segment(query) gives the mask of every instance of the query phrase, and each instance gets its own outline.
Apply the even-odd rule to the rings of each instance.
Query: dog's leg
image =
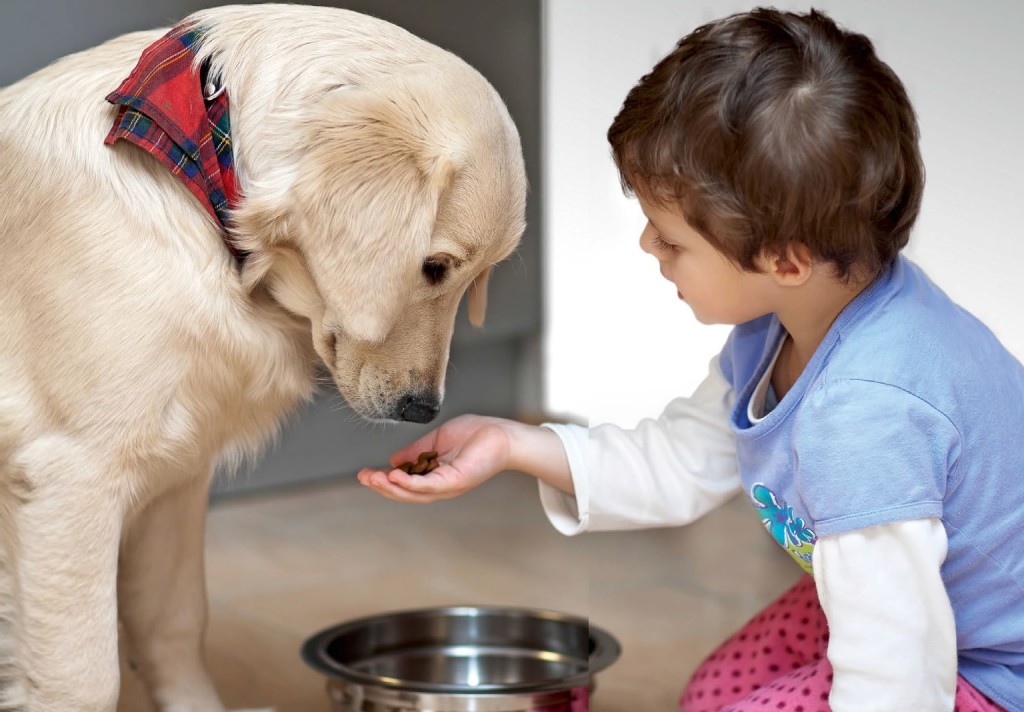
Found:
[[[16,545],[13,559],[19,603],[15,637],[18,663],[28,695],[28,709],[34,712],[111,712],[116,704],[119,685],[116,602],[116,571],[123,507],[115,472],[105,468],[102,460],[67,437],[42,437],[19,450],[12,459],[21,483],[19,500],[12,510]]]
[[[16,655],[14,640],[16,615],[13,580],[9,568],[11,563],[8,552],[0,540],[0,712],[16,712],[23,709],[26,702],[26,694]],[[0,514],[8,513],[0,505]],[[4,473],[0,471],[0,479]]]
[[[220,712],[224,710],[205,667],[203,651],[207,617],[203,548],[208,489],[207,478],[197,478],[163,494],[138,515],[128,531],[122,545],[119,584],[120,615],[125,628],[128,654],[148,687],[160,712]]]

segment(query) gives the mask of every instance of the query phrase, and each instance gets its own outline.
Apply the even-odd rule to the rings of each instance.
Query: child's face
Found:
[[[652,204],[640,199],[640,204],[648,220],[640,239],[641,249],[657,258],[661,274],[676,286],[678,296],[688,304],[699,321],[705,324],[740,324],[773,311],[772,303],[774,281],[767,274],[745,271],[722,254],[688,224],[681,214],[669,208]]]

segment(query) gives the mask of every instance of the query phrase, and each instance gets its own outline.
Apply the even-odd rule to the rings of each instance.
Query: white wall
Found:
[[[547,411],[629,426],[645,415],[656,415],[672,396],[689,393],[705,375],[708,360],[720,347],[729,327],[699,325],[636,242],[644,221],[637,205],[622,195],[604,134],[629,89],[683,35],[704,22],[754,5],[728,0],[547,0],[545,8],[545,287],[547,294],[544,354]],[[1024,40],[1024,1],[980,0],[971,4],[946,0],[892,0],[886,3],[820,0],[812,5],[828,13],[841,24],[870,36],[880,57],[904,80],[919,115],[927,180],[923,208],[907,252],[955,299],[988,323],[1018,357],[1024,359],[1023,287],[1024,235],[1018,217],[1024,198],[1024,120]],[[784,1],[777,8],[807,11],[813,3]]]

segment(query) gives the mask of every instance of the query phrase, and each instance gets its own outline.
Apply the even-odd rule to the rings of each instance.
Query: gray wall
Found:
[[[483,329],[470,328],[463,306],[458,319],[449,368],[446,400],[437,423],[464,411],[511,416],[536,410],[541,400],[537,347],[541,326],[540,236],[541,0],[346,0],[308,4],[332,5],[370,14],[397,24],[463,58],[487,77],[504,99],[521,133],[531,188],[527,215],[528,227],[519,251],[494,272],[491,281],[487,323]],[[282,437],[257,465],[245,469],[233,478],[219,477],[213,490],[219,495],[242,493],[353,474],[360,466],[385,462],[391,451],[430,428],[416,425],[370,425],[356,419],[332,385],[289,420]],[[195,0],[0,0],[0,87],[17,80],[63,55],[83,49],[125,32],[170,25],[196,9],[224,3]]]

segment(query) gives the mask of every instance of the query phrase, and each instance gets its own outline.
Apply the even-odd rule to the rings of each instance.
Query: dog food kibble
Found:
[[[435,451],[426,451],[420,454],[415,462],[406,462],[397,466],[397,468],[409,474],[418,475],[426,474],[436,469],[439,465],[437,457],[438,453]]]

